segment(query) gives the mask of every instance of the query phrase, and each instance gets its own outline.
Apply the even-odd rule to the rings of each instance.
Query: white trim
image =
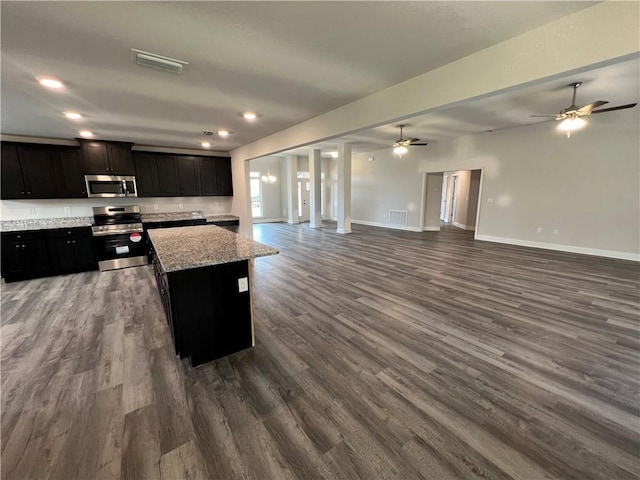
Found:
[[[475,227],[472,225],[464,225],[460,223],[456,222],[453,222],[453,225],[457,227],[462,229],[471,231],[475,230]]]
[[[257,217],[252,219],[254,224],[261,223],[270,223],[287,222],[287,219],[283,218],[263,218]]]
[[[353,220],[352,218],[351,223],[359,224],[377,227],[393,229],[409,231],[419,232],[423,231],[418,227],[414,227],[406,226],[391,224],[384,223],[374,222],[359,220]]]
[[[484,235],[478,235],[474,238],[477,240],[508,244],[536,248],[597,256],[640,262],[640,253],[625,252],[597,249],[559,244],[531,241],[501,237],[497,237]]]
[[[439,231],[441,230],[439,226],[437,227],[425,227],[424,226],[423,231]]]
[[[351,229],[349,228],[347,229],[337,228],[337,233],[342,234],[347,234],[351,233]]]

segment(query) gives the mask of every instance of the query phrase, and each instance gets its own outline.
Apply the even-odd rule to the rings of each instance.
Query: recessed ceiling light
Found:
[[[227,130],[218,130],[217,132],[218,136],[225,137],[226,137],[230,134],[229,133]]]
[[[64,86],[62,82],[54,78],[48,77],[42,77],[37,79],[42,86],[53,89],[62,89]]]
[[[211,146],[210,142],[203,142],[202,141],[201,146],[205,148],[209,148]]]
[[[83,137],[93,137],[94,134],[90,131],[86,130],[83,130],[78,133]]]
[[[254,120],[257,118],[257,114],[253,112],[245,112],[244,111],[243,116],[246,120]]]
[[[64,114],[66,118],[73,120],[79,120],[83,118],[83,117],[80,113],[71,111],[65,111]]]

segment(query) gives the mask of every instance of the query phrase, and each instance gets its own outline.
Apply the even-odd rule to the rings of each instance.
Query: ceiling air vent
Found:
[[[140,65],[149,67],[173,73],[177,73],[179,74],[183,72],[183,66],[189,63],[180,60],[174,59],[132,48],[131,51],[131,57],[132,61]]]
[[[213,135],[213,131],[204,131],[203,130],[202,135],[207,136],[211,136]]]

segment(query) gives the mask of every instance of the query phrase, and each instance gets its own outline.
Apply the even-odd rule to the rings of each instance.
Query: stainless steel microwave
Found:
[[[85,180],[88,197],[101,197],[105,198],[122,197],[137,197],[136,181],[134,176],[91,175],[85,175]]]

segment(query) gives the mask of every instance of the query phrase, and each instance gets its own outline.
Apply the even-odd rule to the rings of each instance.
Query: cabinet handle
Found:
[[[27,192],[23,191],[22,190],[21,195],[25,195],[25,193]]]
[[[76,244],[76,241],[74,240],[71,242],[74,244]]]
[[[17,246],[16,244],[16,248],[20,248],[20,247],[19,243]]]
[[[31,195],[31,192],[29,191],[26,192],[28,193],[26,194]]]
[[[26,248],[26,244],[22,244],[22,248]]]
[[[69,244],[72,242],[68,240],[67,241],[66,243]]]

